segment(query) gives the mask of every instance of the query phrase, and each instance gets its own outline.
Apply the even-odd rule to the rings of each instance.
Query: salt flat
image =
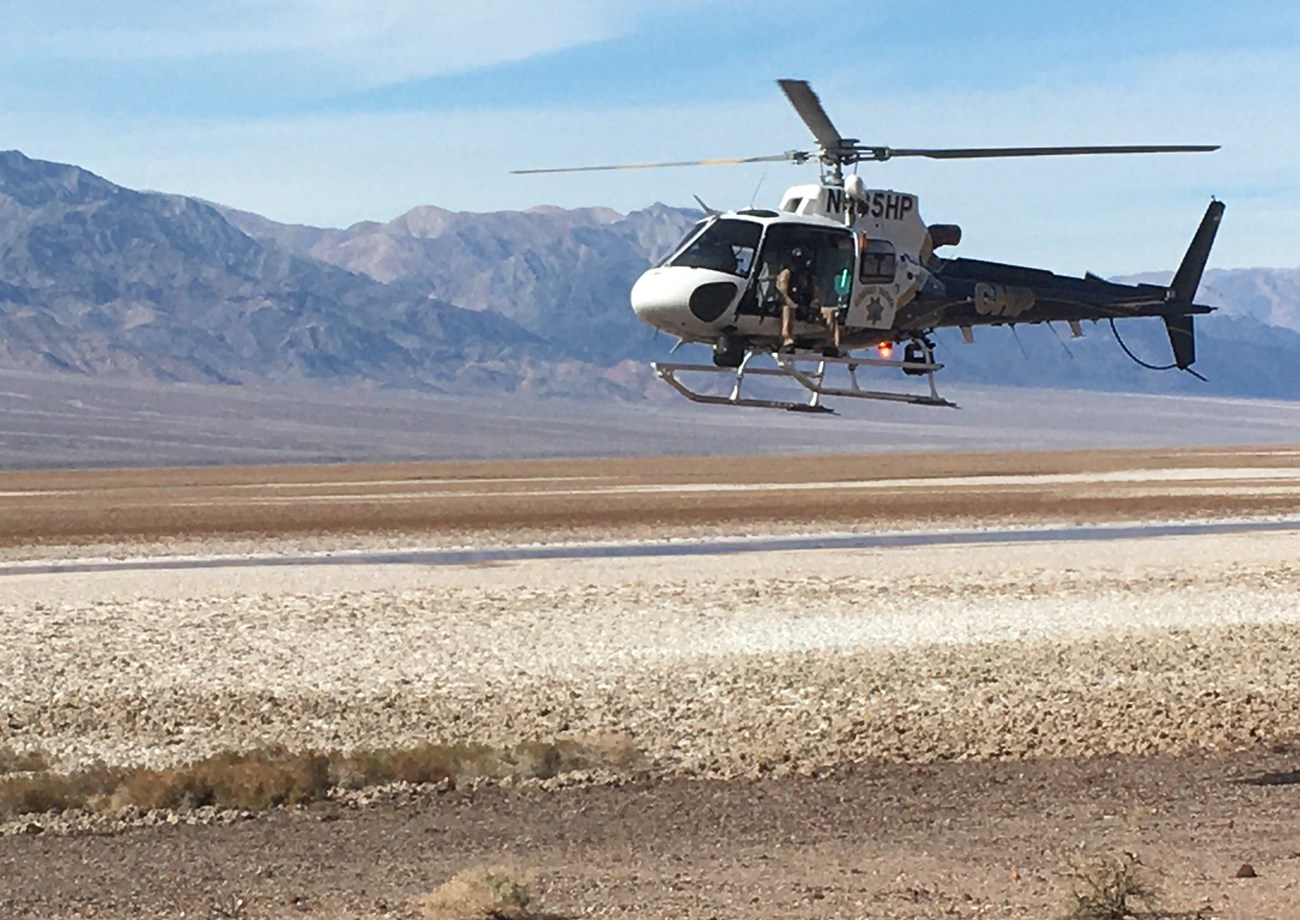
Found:
[[[1300,729],[1300,537],[1295,531],[627,559],[565,559],[454,566],[348,565],[4,575],[0,580],[0,706],[11,747],[44,752],[56,765],[169,763],[270,744],[329,749],[460,740],[503,745],[534,738],[586,738],[636,749],[639,773],[608,786],[487,787],[275,815],[235,827],[153,828],[106,839],[50,836],[79,828],[76,818],[8,822],[0,839],[0,903],[16,915],[121,916],[211,909],[210,878],[253,899],[256,916],[279,916],[294,897],[307,897],[321,916],[369,917],[379,890],[398,916],[416,916],[415,899],[435,880],[508,851],[539,877],[551,909],[672,917],[932,916],[939,913],[1052,916],[1063,899],[1069,861],[1082,852],[1132,850],[1162,873],[1170,908],[1238,916],[1287,916],[1300,872],[1283,843],[1294,827],[1291,776]],[[3,479],[7,559],[137,558],[151,554],[335,552],[344,549],[908,528],[1295,516],[1300,450],[1274,446],[1241,449],[848,455],[839,457],[553,461],[527,463],[9,473]],[[1262,870],[1248,890],[1227,879],[1245,859]]]
[[[119,763],[182,759],[273,743],[310,747],[414,743],[434,730],[451,738],[500,743],[567,732],[579,736],[628,735],[664,769],[731,774],[767,756],[810,768],[866,757],[942,759],[997,749],[1024,756],[1247,745],[1262,728],[1279,737],[1300,734],[1300,667],[1286,651],[1300,631],[1300,533],[995,546],[963,546],[676,559],[521,562],[483,567],[376,567],[8,576],[0,612],[7,625],[2,706],[18,724],[12,741],[54,753],[71,765],[100,758]],[[882,736],[905,710],[916,722],[906,740]],[[831,728],[850,716],[866,724],[850,737]],[[1152,741],[1154,700],[1162,707],[1159,744]],[[1054,719],[1064,719],[1060,733],[1036,733]],[[1254,703],[1224,715],[1253,690]],[[1012,725],[989,725],[1016,712]]]
[[[0,468],[353,462],[714,453],[725,455],[902,451],[1293,444],[1300,440],[1300,403],[998,387],[952,387],[947,394],[963,405],[960,411],[839,400],[837,417],[811,417],[796,413],[695,406],[665,391],[641,403],[471,396],[303,385],[234,386],[154,383],[0,369]]]
[[[1279,445],[1267,449],[1169,448],[1119,450],[911,452],[735,457],[718,456],[5,472],[0,480],[0,560],[101,556],[323,551],[393,547],[479,545],[906,529],[910,528],[1285,515],[1299,510],[1300,448]]]

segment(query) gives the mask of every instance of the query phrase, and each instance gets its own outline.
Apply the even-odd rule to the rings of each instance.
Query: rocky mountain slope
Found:
[[[1300,332],[1300,268],[1287,269],[1250,268],[1249,269],[1211,270],[1206,273],[1202,289],[1205,302],[1222,308],[1235,315],[1249,317],[1265,324],[1282,327]]]
[[[1267,268],[1243,268],[1239,269],[1210,269],[1205,273],[1199,293],[1198,300],[1232,315],[1246,317],[1267,325],[1277,326],[1300,332],[1300,268],[1289,269]],[[1131,280],[1165,284],[1171,276],[1171,272],[1151,272],[1133,276]]]
[[[1157,373],[1140,366],[1125,354],[1106,323],[1084,324],[1082,339],[1072,339],[1067,327],[1019,326],[976,329],[974,344],[966,345],[955,330],[940,330],[936,336],[947,379],[953,382],[1057,387],[1195,396],[1231,395],[1300,400],[1300,332],[1264,324],[1252,318],[1218,313],[1196,319],[1198,359],[1195,368],[1206,380],[1173,370]],[[1150,318],[1122,321],[1115,325],[1122,340],[1140,359],[1160,367],[1172,361],[1168,339],[1161,320]]]
[[[700,214],[658,204],[626,215],[602,207],[567,210],[545,206],[517,212],[473,213],[453,212],[431,206],[417,207],[387,223],[365,222],[340,230],[280,225],[244,211],[223,210],[232,223],[254,237],[388,283],[407,282],[434,296],[473,310],[491,310],[508,317],[568,355],[606,363],[631,357],[646,358],[662,350],[663,343],[627,309],[627,293],[639,274],[672,249]]]
[[[551,376],[539,338],[498,313],[461,309],[409,283],[387,284],[246,235],[208,204],[186,197],[136,192],[118,186],[77,167],[32,160],[16,152],[0,153],[0,361],[9,366],[60,369],[92,374],[112,373],[163,380],[241,381],[315,378],[374,382],[385,385],[507,390]]]

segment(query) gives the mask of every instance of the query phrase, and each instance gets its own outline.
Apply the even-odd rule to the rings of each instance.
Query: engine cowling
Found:
[[[935,249],[945,246],[954,246],[959,244],[962,237],[962,232],[960,226],[953,224],[934,224],[928,226],[927,230],[930,235],[932,246]]]

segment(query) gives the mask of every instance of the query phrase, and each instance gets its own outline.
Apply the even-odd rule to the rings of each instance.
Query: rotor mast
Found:
[[[843,166],[847,163],[856,161],[855,151],[858,144],[858,139],[845,139],[833,125],[820,100],[807,81],[790,79],[779,79],[777,83],[818,143],[818,159],[821,165],[823,184],[827,184],[827,180],[836,185],[843,184]]]

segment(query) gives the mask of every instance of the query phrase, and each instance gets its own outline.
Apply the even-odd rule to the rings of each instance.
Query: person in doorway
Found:
[[[836,305],[831,306],[822,306],[820,310],[823,320],[830,330],[833,348],[838,358],[841,344],[841,329],[839,318],[840,308]]]
[[[814,282],[812,254],[801,247],[795,247],[791,252],[789,262],[777,273],[774,286],[781,303],[781,325],[782,347],[789,348],[794,345],[793,322],[802,310],[810,308],[815,312],[821,309],[821,302]]]
[[[851,266],[847,266],[837,273],[832,283],[833,292],[832,303],[828,305],[823,303],[821,307],[821,317],[831,333],[832,347],[826,350],[828,355],[833,352],[836,357],[841,356],[841,326],[842,304],[846,302],[851,289]]]

